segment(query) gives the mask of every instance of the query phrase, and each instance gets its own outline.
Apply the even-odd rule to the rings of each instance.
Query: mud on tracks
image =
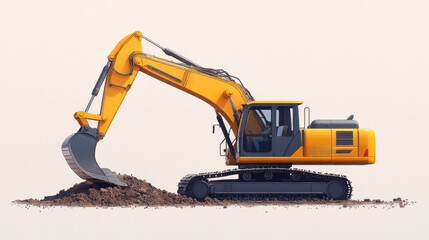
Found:
[[[373,200],[368,199],[360,200],[349,200],[343,201],[325,200],[303,201],[279,201],[275,200],[265,201],[230,201],[207,198],[203,203],[187,197],[156,188],[144,180],[140,180],[133,176],[117,174],[118,178],[122,181],[128,184],[128,187],[118,187],[99,183],[83,182],[68,189],[59,191],[56,195],[51,196],[47,196],[39,200],[35,199],[17,200],[12,203],[43,207],[52,206],[83,207],[136,207],[140,206],[149,207],[154,207],[171,206],[175,207],[202,206],[222,206],[225,208],[228,206],[258,206],[269,205],[288,206],[311,205],[336,206],[343,208],[350,208],[362,206],[376,207],[380,205],[384,207],[391,208],[398,206],[403,207],[415,203],[400,198],[396,198],[391,201]]]

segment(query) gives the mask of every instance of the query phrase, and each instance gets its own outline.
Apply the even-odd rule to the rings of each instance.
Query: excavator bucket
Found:
[[[87,180],[94,182],[99,182],[122,186],[126,186],[128,185],[122,182],[107,168],[100,168],[95,158],[95,151],[98,140],[97,135],[97,129],[86,126],[82,126],[78,132],[71,135],[65,139],[62,145],[62,153],[71,169],[81,178]]]

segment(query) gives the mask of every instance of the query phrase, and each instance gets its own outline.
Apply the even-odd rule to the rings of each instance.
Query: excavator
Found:
[[[79,130],[65,139],[62,145],[62,152],[70,168],[80,177],[88,181],[127,187],[111,170],[99,166],[95,158],[96,144],[105,137],[116,114],[138,73],[141,72],[202,100],[214,108],[218,124],[213,125],[213,133],[216,126],[220,128],[224,137],[221,154],[225,157],[226,166],[239,166],[234,169],[196,174],[189,174],[183,177],[178,184],[178,193],[202,201],[207,198],[244,200],[273,198],[280,199],[328,199],[341,200],[350,199],[352,192],[351,182],[343,175],[316,172],[292,168],[293,165],[359,165],[375,163],[375,135],[373,130],[360,128],[358,122],[353,119],[353,115],[346,119],[310,120],[310,110],[307,111],[308,119],[306,124],[306,107],[304,111],[304,128],[300,128],[299,107],[303,101],[256,101],[248,89],[246,89],[240,79],[221,69],[206,68],[161,45],[142,35],[139,30],[122,39],[108,56],[108,61],[96,83],[85,111],[77,111],[74,116],[80,126]],[[160,48],[167,55],[180,62],[168,60],[151,55],[142,51],[142,38]],[[89,113],[90,106],[104,83],[104,90],[99,114]],[[97,122],[97,126],[90,126],[89,120]]]

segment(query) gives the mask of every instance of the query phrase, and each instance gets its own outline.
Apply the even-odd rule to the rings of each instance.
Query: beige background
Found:
[[[0,142],[1,160],[0,239],[71,239],[91,237],[113,239],[163,239],[169,238],[230,239],[280,239],[310,236],[320,238],[357,239],[374,237],[396,239],[422,239],[428,225],[427,156],[429,129],[428,93],[429,61],[429,4],[424,1],[147,1],[3,1],[0,10],[1,127]],[[354,182],[354,200],[367,198],[389,200],[399,196],[417,202],[414,206],[389,210],[381,208],[340,209],[333,207],[298,207],[212,208],[108,209],[25,208],[9,204],[15,199],[36,198],[54,194],[81,181],[68,167],[60,151],[61,141],[79,128],[71,114],[85,108],[94,84],[110,52],[121,38],[135,30],[205,66],[226,69],[232,74],[240,77],[258,100],[301,100],[312,109],[312,118],[345,118],[354,113],[361,127],[375,129],[377,141],[377,163],[371,166],[311,166],[306,169],[345,174]],[[100,166],[148,180],[157,187],[175,192],[177,183],[184,174],[226,169],[223,158],[218,156],[218,144],[222,139],[221,132],[211,135],[211,127],[215,122],[215,113],[206,103],[140,73],[104,140],[98,145],[97,156]],[[163,57],[161,51],[144,42],[144,51]],[[97,101],[91,111],[98,113]]]

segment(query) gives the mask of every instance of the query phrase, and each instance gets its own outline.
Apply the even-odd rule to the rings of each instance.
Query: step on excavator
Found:
[[[304,108],[304,128],[300,128],[299,107],[303,102],[299,101],[256,101],[240,79],[223,70],[203,67],[167,48],[162,47],[137,31],[122,39],[108,56],[108,61],[96,83],[85,111],[75,112],[74,117],[80,125],[79,130],[65,139],[62,145],[62,152],[70,168],[82,179],[126,187],[109,169],[100,167],[95,159],[96,144],[104,138],[123,100],[130,89],[137,74],[141,72],[194,96],[204,101],[214,108],[218,124],[213,125],[213,133],[218,126],[224,136],[220,152],[225,158],[226,166],[239,166],[234,169],[196,174],[188,174],[181,179],[178,185],[178,193],[199,200],[210,198],[241,200],[252,199],[328,199],[341,200],[350,199],[352,192],[351,182],[344,176],[296,169],[292,165],[358,165],[375,163],[375,135],[373,130],[360,128],[358,122],[353,119],[353,115],[343,120],[315,120],[311,122],[309,108]],[[181,62],[163,59],[143,52],[141,42],[143,38],[158,47],[167,55]],[[90,106],[104,83],[104,89],[100,112],[96,114],[89,113]],[[98,122],[97,127],[91,127],[88,120]],[[306,125],[306,112],[308,117]]]

